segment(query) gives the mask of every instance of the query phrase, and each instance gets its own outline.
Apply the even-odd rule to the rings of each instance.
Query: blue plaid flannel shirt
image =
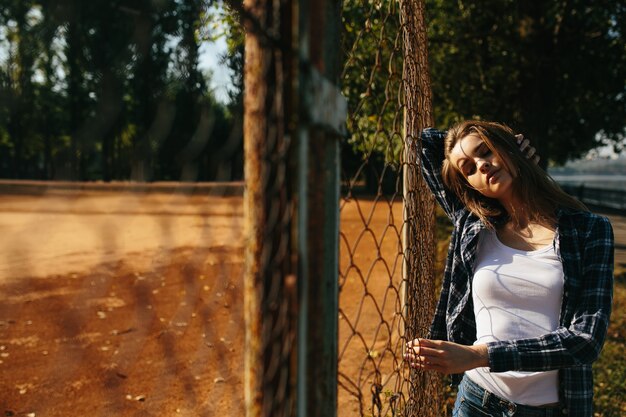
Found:
[[[565,277],[563,298],[558,328],[552,332],[533,338],[492,342],[488,344],[490,372],[559,370],[559,391],[564,413],[569,416],[592,417],[593,384],[591,363],[597,359],[604,343],[611,311],[613,286],[614,245],[612,226],[606,218],[587,212],[563,208],[558,210],[555,249],[562,262]],[[454,224],[440,297],[430,331],[429,338],[470,345],[476,340],[476,326],[471,294],[471,287],[478,234],[486,226],[462,204],[455,194],[443,185],[441,170],[444,154],[443,142],[446,132],[430,128],[422,131],[422,169],[425,179],[438,202]],[[463,375],[453,375],[453,383],[458,384]]]

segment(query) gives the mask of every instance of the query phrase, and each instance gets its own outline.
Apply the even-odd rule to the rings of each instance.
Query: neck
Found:
[[[509,218],[507,225],[514,230],[520,231],[528,228],[532,225],[537,225],[552,229],[555,227],[556,218],[546,217],[536,211],[531,210],[528,204],[515,199],[514,197],[509,199],[500,199],[499,201],[506,211]]]
[[[526,228],[533,219],[528,209],[527,210],[527,205],[517,199],[511,194],[510,194],[504,198],[498,199],[508,214],[509,219],[510,219],[508,223],[515,229],[522,229]]]

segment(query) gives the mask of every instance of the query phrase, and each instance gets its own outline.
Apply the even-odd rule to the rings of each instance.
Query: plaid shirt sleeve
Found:
[[[424,179],[441,207],[451,220],[456,223],[457,218],[461,215],[460,210],[465,208],[456,195],[445,187],[442,177],[442,165],[445,157],[444,152],[444,140],[447,132],[431,128],[422,130],[421,137],[422,153],[421,166]],[[449,253],[448,257],[439,298],[428,336],[429,338],[439,340],[448,340],[446,325],[447,306],[449,301],[452,277],[450,271],[454,269],[454,255]],[[457,241],[455,235],[458,231],[454,228],[452,233],[451,242]]]
[[[444,151],[444,139],[447,132],[432,128],[428,128],[423,130],[421,134],[422,152],[422,172],[425,180],[438,202],[450,219],[454,222],[459,215],[459,211],[465,208],[455,193],[446,188],[443,182],[442,175],[442,165],[445,158]]]
[[[491,372],[520,371],[545,371],[591,363],[598,358],[606,336],[612,303],[614,252],[613,232],[610,222],[605,218],[595,215],[584,233],[584,243],[581,250],[582,262],[582,285],[577,301],[577,308],[568,327],[563,326],[550,333],[534,338],[492,342],[487,344]]]

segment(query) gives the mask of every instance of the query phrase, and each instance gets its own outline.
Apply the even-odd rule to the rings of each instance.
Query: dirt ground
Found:
[[[9,416],[172,416],[177,415],[212,416],[227,408],[235,414],[242,412],[242,350],[237,348],[243,340],[242,295],[242,274],[241,197],[214,197],[201,192],[154,192],[60,189],[49,188],[31,193],[23,191],[3,193],[0,198],[0,292],[3,301],[0,310],[0,411]]]
[[[202,189],[111,189],[104,187],[46,186],[22,187],[0,183],[0,402],[0,411],[6,416],[213,416],[243,415],[243,391],[242,198]],[[372,405],[371,383],[379,377],[387,394],[398,388],[397,333],[402,330],[396,313],[400,295],[392,288],[400,273],[399,240],[402,207],[395,203],[392,210],[387,202],[353,201],[342,205],[340,349],[340,415],[357,415]],[[365,395],[360,402],[354,394],[361,390]]]

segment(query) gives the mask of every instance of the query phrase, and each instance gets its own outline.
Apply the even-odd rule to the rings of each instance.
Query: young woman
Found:
[[[427,128],[422,134],[423,174],[436,198],[454,224],[440,298],[428,338],[409,341],[406,358],[413,367],[453,375],[453,383],[460,384],[453,413],[454,417],[477,416],[572,416],[591,417],[593,388],[591,364],[598,357],[606,336],[612,301],[613,275],[613,229],[606,218],[590,213],[582,204],[562,191],[538,165],[526,141],[520,142],[509,127],[492,122],[466,121],[445,132]]]

